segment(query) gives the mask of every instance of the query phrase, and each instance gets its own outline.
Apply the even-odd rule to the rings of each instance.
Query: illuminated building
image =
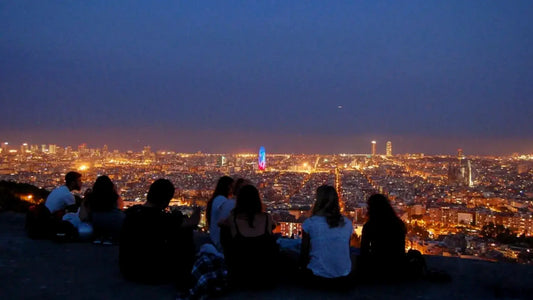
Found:
[[[390,157],[391,155],[392,157],[392,143],[391,141],[387,141],[386,146],[386,156]]]
[[[29,152],[29,147],[27,143],[23,143],[21,147],[21,153],[24,154]]]
[[[460,161],[462,159],[464,158],[463,151],[460,147],[457,151],[458,152],[457,157]]]
[[[87,150],[86,148],[86,144],[84,143],[78,146],[78,152],[80,155],[85,154]]]
[[[371,152],[372,156],[375,156],[376,154],[376,141],[372,141],[371,144]]]
[[[46,145],[44,144],[42,144],[41,147],[41,151],[42,153],[46,153],[47,151]]]
[[[294,222],[279,222],[278,225],[280,229],[280,232],[283,237],[300,237],[300,236],[302,232],[302,223]]]
[[[226,165],[226,161],[227,161],[226,157],[223,155],[221,156],[220,157],[218,161],[218,166],[221,167]]]
[[[54,144],[50,144],[49,147],[49,154],[56,154],[57,152],[57,146]]]
[[[3,153],[7,153],[9,149],[8,150],[9,144],[8,142],[4,142],[3,144],[2,142],[1,148],[1,152]]]
[[[265,149],[262,145],[259,150],[258,159],[258,166],[259,170],[265,170],[266,166],[266,154]]]

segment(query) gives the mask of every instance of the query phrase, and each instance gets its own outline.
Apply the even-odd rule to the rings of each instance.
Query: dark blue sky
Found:
[[[395,152],[452,153],[461,146],[467,154],[533,152],[533,1],[154,1],[1,1],[0,8],[0,140],[36,143],[76,144],[86,142],[95,147],[107,144],[114,148],[139,150],[143,145],[182,151],[220,152],[254,150],[263,144],[269,152],[369,153],[369,140],[377,139],[383,153],[386,139],[393,142]]]

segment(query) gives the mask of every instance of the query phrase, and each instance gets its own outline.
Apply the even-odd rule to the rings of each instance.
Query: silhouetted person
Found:
[[[125,278],[134,281],[148,283],[164,283],[175,282],[179,288],[187,288],[190,284],[190,276],[194,258],[193,228],[197,226],[200,216],[200,212],[197,208],[189,219],[179,211],[169,212],[165,211],[176,190],[170,180],[158,179],[150,187],[145,204],[133,206],[126,210],[126,217],[123,224],[120,237],[119,256],[119,263],[120,269]]]
[[[79,215],[81,221],[92,224],[95,241],[102,241],[117,242],[125,215],[120,208],[122,202],[114,184],[108,176],[104,175],[97,178],[92,188],[86,195],[82,204]]]
[[[248,288],[259,288],[272,286],[275,278],[276,265],[278,253],[278,248],[271,230],[275,228],[271,215],[263,211],[263,206],[257,189],[251,185],[246,185],[241,188],[237,198],[236,205],[234,209],[226,220],[220,223],[222,227],[222,244],[224,248],[224,254],[229,271],[230,278],[233,286]]]
[[[45,202],[45,205],[48,209],[52,215],[62,216],[68,208],[76,206],[76,201],[74,196],[70,191],[77,190],[81,190],[82,184],[81,177],[83,176],[79,173],[71,171],[65,175],[65,185],[55,188],[48,196]]]
[[[402,220],[397,216],[387,197],[381,194],[374,194],[368,200],[368,219],[363,228],[361,242],[361,251],[360,258],[357,265],[359,275],[363,277],[362,279],[379,280],[397,280],[401,278],[406,266],[405,245],[406,227]]]
[[[209,229],[209,235],[211,240],[218,250],[222,252],[222,247],[220,243],[220,229],[218,223],[228,217],[231,211],[235,206],[235,200],[231,199],[234,180],[228,176],[222,176],[218,181],[212,196],[207,204],[206,211],[206,218]]]
[[[338,195],[334,187],[327,185],[323,185],[318,188],[316,192],[316,201],[312,210],[312,216],[306,220],[302,225],[303,233],[300,260],[300,264],[305,269],[304,280],[308,280],[307,284],[313,285],[317,281],[329,282],[333,285],[340,285],[347,284],[347,276],[350,274],[352,265],[350,257],[350,251],[349,247],[350,239],[353,229],[352,222],[341,214]]]

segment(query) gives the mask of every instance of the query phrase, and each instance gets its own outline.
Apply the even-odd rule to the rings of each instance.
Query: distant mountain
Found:
[[[38,204],[44,201],[49,193],[48,191],[26,183],[19,183],[11,181],[0,181],[0,211],[5,211],[26,212],[29,206],[33,204]]]

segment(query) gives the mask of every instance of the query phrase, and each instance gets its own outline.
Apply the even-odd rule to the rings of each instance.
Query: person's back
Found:
[[[118,240],[125,215],[119,208],[118,204],[120,197],[114,184],[108,176],[103,175],[98,177],[91,191],[86,196],[80,211],[80,218],[83,221],[90,222],[94,230],[94,236],[96,240],[105,240],[114,242]]]
[[[369,219],[363,227],[361,242],[361,249],[360,270],[363,274],[362,275],[374,280],[397,280],[401,277],[406,265],[405,244],[406,229],[404,223],[396,215],[387,198],[383,195],[379,194],[375,194],[370,197],[368,201],[368,209]]]
[[[334,187],[329,185],[323,185],[317,188],[316,195],[316,200],[312,210],[312,216],[306,220],[302,225],[303,234],[300,257],[300,263],[301,267],[305,267],[305,271],[303,275],[310,285],[314,285],[319,282],[325,283],[338,287],[342,287],[346,286],[346,278],[350,274],[352,265],[350,255],[349,245],[350,239],[353,229],[352,222],[341,214],[338,195]]]
[[[123,276],[129,280],[148,283],[158,283],[173,282],[180,286],[187,286],[190,282],[190,274],[194,260],[194,246],[192,232],[192,226],[196,225],[198,220],[185,227],[186,219],[180,212],[169,213],[164,211],[174,193],[174,187],[170,181],[163,179],[159,179],[152,184],[145,204],[131,207],[127,210],[120,237],[119,252],[119,265]],[[198,210],[194,215],[200,214]]]
[[[277,260],[278,250],[272,231],[275,225],[270,215],[262,211],[262,205],[258,190],[253,185],[245,185],[237,196],[236,205],[230,216],[222,224],[222,245],[224,249],[224,254],[229,271],[231,282],[235,287],[256,288],[271,287],[275,278],[273,274]]]
[[[219,222],[228,218],[232,210],[235,206],[235,202],[233,199],[229,199],[222,195],[214,197],[211,212],[211,217],[209,227],[209,232],[210,238],[214,245],[221,251],[222,247],[220,241],[220,233]]]
[[[164,213],[158,208],[136,205],[126,210],[126,216],[122,228],[122,232],[120,237],[119,262],[121,271],[126,278],[134,281],[149,282],[155,283],[175,280],[173,273],[180,267],[175,264],[182,258],[186,258],[178,254],[190,255],[192,243],[192,232],[187,232],[180,229],[182,224],[183,218],[181,214],[176,214]]]
[[[71,191],[74,190],[81,190],[81,174],[74,172],[70,172],[65,175],[65,185],[55,188],[48,196],[45,202],[45,205],[48,209],[52,215],[58,213],[62,214],[67,207],[71,206],[76,204],[75,198]]]
[[[229,240],[223,240],[225,258],[229,269],[232,280],[237,286],[244,287],[266,287],[271,286],[274,280],[274,274],[276,261],[278,253],[278,249],[272,234],[273,222],[271,216],[265,212],[254,216],[253,227],[249,226],[247,218],[241,215],[230,215],[227,222],[229,234],[223,236]]]
[[[316,215],[308,219],[303,223],[302,228],[309,237],[310,242],[309,263],[306,267],[312,271],[314,275],[326,278],[334,278],[346,276],[351,272],[351,263],[349,245],[350,239],[353,229],[351,221],[344,217],[344,221],[336,227],[329,226],[326,217]]]
[[[405,256],[405,228],[403,223],[399,222],[377,223],[378,222],[368,221],[363,227],[364,242],[362,246],[362,251],[365,255],[369,255],[376,259],[387,260],[393,260],[397,258]]]

